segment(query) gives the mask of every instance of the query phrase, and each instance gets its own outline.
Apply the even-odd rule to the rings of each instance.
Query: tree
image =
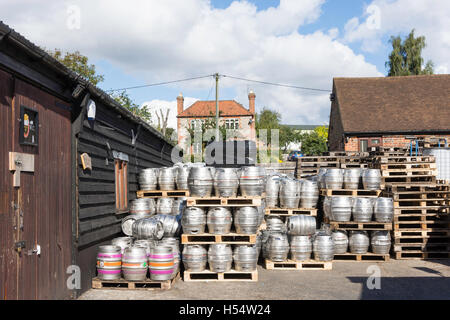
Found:
[[[159,109],[160,113],[160,115],[159,115],[157,110],[155,113],[158,119],[158,130],[161,131],[164,136],[166,135],[166,131],[168,119],[170,109],[168,109],[166,110],[166,114],[165,118],[162,109]]]
[[[389,69],[388,76],[401,76],[414,75],[433,74],[433,61],[428,61],[423,69],[424,60],[422,57],[422,50],[426,47],[425,38],[424,36],[414,37],[414,28],[403,42],[400,36],[395,37],[391,36],[390,42],[392,45],[392,51],[389,56],[389,60],[384,65]]]
[[[127,91],[123,91],[119,93],[117,93],[112,95],[113,99],[115,100],[124,107],[130,111],[135,115],[141,118],[146,122],[150,124],[151,124],[151,113],[149,110],[147,105],[143,105],[141,108],[137,103],[136,105],[133,101],[126,92]]]
[[[325,137],[318,135],[320,134],[316,131],[311,132],[313,133],[307,133],[301,134],[300,139],[300,140],[302,144],[302,151],[305,155],[310,156],[315,155],[319,155],[323,152],[327,151],[327,141]]]
[[[60,49],[55,49],[46,51],[54,58],[73,71],[79,74],[89,81],[96,85],[104,80],[104,75],[97,74],[95,65],[88,63],[88,58],[80,53],[79,51],[63,53]]]
[[[281,125],[280,124],[281,118],[281,114],[266,107],[264,107],[263,110],[256,114],[255,129],[256,129],[257,139],[261,139],[262,130],[267,130],[267,136],[266,134],[267,144],[270,146],[272,142],[271,139],[272,134],[272,130],[280,130]]]

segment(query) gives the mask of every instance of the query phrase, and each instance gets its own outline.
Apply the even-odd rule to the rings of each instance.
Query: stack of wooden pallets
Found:
[[[381,182],[382,186],[387,186],[391,185],[400,186],[423,185],[432,185],[436,184],[436,176],[437,172],[435,159],[434,156],[378,156],[374,158],[373,167],[381,170],[382,181]]]
[[[340,168],[340,156],[317,156],[315,157],[309,156],[307,157],[301,157],[297,159],[297,166],[296,175],[297,179],[303,178],[308,176],[312,176],[317,174],[321,168]]]
[[[198,245],[224,244],[235,245],[256,244],[256,234],[240,234],[233,232],[225,234],[212,234],[208,233],[196,234],[182,234],[180,242],[184,245]],[[201,207],[206,210],[211,207],[219,207],[237,208],[245,206],[250,206],[257,207],[261,206],[263,196],[251,196],[247,197],[241,196],[225,198],[217,197],[187,197],[187,207]],[[208,270],[199,272],[183,271],[183,280],[192,282],[207,281],[223,282],[236,281],[249,281],[253,282],[258,281],[258,271],[241,271],[231,270],[227,272],[221,273],[212,272]]]
[[[393,249],[396,259],[425,259],[450,258],[450,221],[449,217],[450,209],[450,184],[438,184],[432,185],[388,186],[385,195],[393,198],[394,202],[393,242]]]

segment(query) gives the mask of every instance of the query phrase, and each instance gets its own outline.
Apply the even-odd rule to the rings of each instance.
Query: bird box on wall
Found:
[[[38,130],[39,126],[38,117],[38,112],[30,108],[21,105],[20,112],[20,118],[19,141],[20,144],[25,145],[38,146]]]

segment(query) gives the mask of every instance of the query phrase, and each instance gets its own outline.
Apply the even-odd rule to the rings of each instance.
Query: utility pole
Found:
[[[215,141],[219,141],[220,132],[219,131],[219,113],[218,94],[218,88],[219,74],[217,73],[215,73],[216,87],[216,96],[215,94],[216,102],[216,128],[215,137]]]

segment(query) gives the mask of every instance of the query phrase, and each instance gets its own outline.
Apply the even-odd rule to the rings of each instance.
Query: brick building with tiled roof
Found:
[[[450,143],[450,75],[424,75],[418,76],[367,78],[334,78],[333,83],[333,88],[329,130],[329,150],[334,151],[366,151],[376,146],[393,147],[408,147],[411,141],[417,138],[436,137],[446,138]]]
[[[233,100],[223,100],[219,101],[219,120],[220,126],[224,126],[228,129],[233,130],[238,132],[237,140],[255,140],[255,101],[256,95],[251,91],[248,96],[249,100],[249,108],[247,109],[241,104]],[[189,133],[188,128],[194,129],[199,128],[208,118],[215,117],[216,110],[215,101],[197,101],[184,110],[184,99],[181,93],[177,98],[177,123],[178,143],[180,147],[184,148],[188,141]],[[194,144],[191,152],[196,153],[201,152],[201,146]]]

